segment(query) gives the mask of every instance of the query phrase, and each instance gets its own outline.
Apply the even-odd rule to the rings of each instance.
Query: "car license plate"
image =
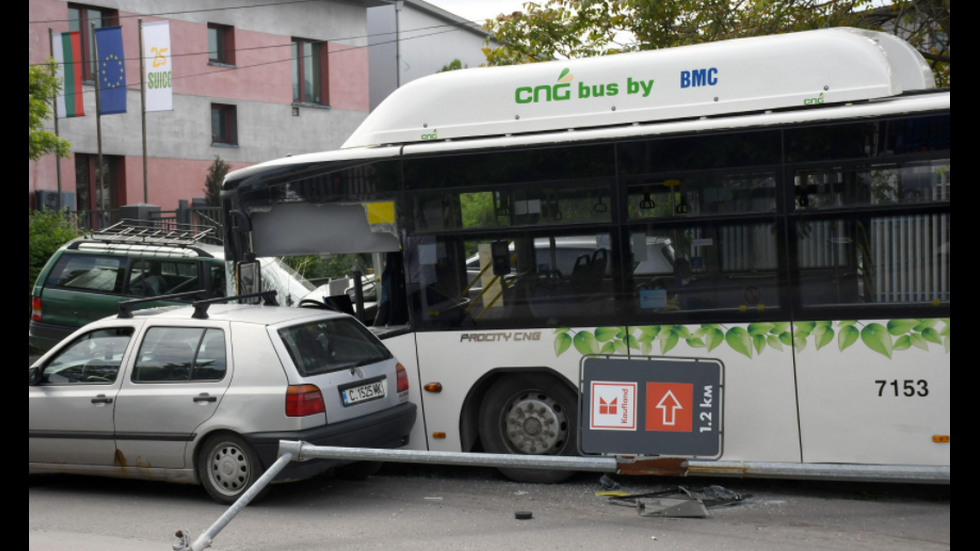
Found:
[[[343,401],[345,406],[381,399],[387,396],[387,381],[383,380],[377,382],[354,388],[348,389],[342,392]]]

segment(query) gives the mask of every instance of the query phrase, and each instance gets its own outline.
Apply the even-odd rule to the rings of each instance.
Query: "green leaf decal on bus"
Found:
[[[570,73],[570,69],[567,68],[563,70],[558,80],[560,82]]]
[[[911,344],[917,348],[928,351],[928,343],[922,335],[918,334],[911,334],[909,336]]]
[[[861,340],[871,350],[892,359],[895,353],[917,348],[928,352],[930,343],[943,346],[949,355],[950,350],[950,320],[892,320],[884,323],[874,323],[864,326],[858,321],[753,323],[746,327],[723,328],[719,325],[707,324],[696,329],[681,325],[632,327],[609,327],[576,333],[567,328],[554,329],[556,357],[561,357],[573,347],[583,355],[599,354],[626,355],[635,350],[647,356],[654,354],[655,341],[659,342],[660,354],[664,356],[683,343],[691,349],[711,353],[726,343],[731,350],[750,359],[763,355],[767,347],[783,353],[788,346],[801,354],[809,347],[811,335],[816,351],[820,351],[836,340],[841,354]],[[942,331],[936,328],[940,321],[946,322]]]
[[[840,331],[839,340],[840,351],[843,352],[857,342],[860,337],[860,332],[857,328],[847,325],[849,326],[842,326]]]
[[[887,328],[879,324],[869,324],[862,332],[862,340],[870,349],[892,359],[893,355],[893,343],[891,337]]]
[[[893,320],[888,323],[888,330],[891,335],[897,337],[908,334],[912,330],[918,326],[921,322],[914,320]]]
[[[792,334],[789,332],[785,332],[778,337],[781,343],[788,347],[793,347],[794,345]]]
[[[616,353],[623,355],[629,355],[629,350],[626,342],[622,340],[618,340],[613,343]]]
[[[932,328],[928,328],[922,331],[922,336],[926,341],[931,342],[935,344],[941,345],[943,344],[940,333],[936,329]]]
[[[708,346],[708,352],[711,352],[720,346],[725,342],[725,337],[724,333],[720,330],[716,329],[711,329],[706,335],[706,342]]]
[[[595,334],[596,339],[601,343],[605,343],[611,341],[616,338],[619,332],[619,328],[612,327],[614,328],[600,328],[596,329]]]
[[[825,326],[819,326],[814,333],[816,340],[817,351],[832,343],[835,337],[835,332],[832,328]]]
[[[771,348],[780,352],[784,352],[784,348],[782,343],[778,337],[774,335],[770,335],[767,339],[768,345]]]
[[[934,320],[918,320],[919,324],[914,328],[914,331],[919,332],[923,332],[927,329],[934,328],[938,324],[938,320],[932,319]]]
[[[585,331],[577,333],[573,341],[575,347],[582,355],[599,354],[600,352],[600,347],[598,342],[593,334]]]
[[[672,331],[666,331],[660,335],[663,337],[668,334],[667,338],[663,338],[660,340],[661,344],[661,351],[662,355],[666,355],[666,354],[676,347],[679,341],[677,334]]]
[[[567,334],[567,332],[565,333],[558,334],[555,343],[556,358],[561,356],[570,349],[573,343],[572,337]]]
[[[639,340],[635,337],[631,335],[626,337],[625,342],[629,348],[637,350],[641,349],[640,348],[640,344]]]
[[[898,338],[895,343],[893,349],[895,351],[904,351],[909,350],[912,346],[912,341],[910,335],[905,335]]]
[[[737,352],[742,354],[751,359],[752,357],[752,339],[748,332],[745,329],[738,327],[730,329],[726,336],[726,340],[731,348]]]

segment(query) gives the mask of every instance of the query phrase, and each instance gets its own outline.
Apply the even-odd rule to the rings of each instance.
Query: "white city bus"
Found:
[[[726,365],[724,456],[718,462],[655,460],[638,464],[634,472],[950,483],[950,91],[936,89],[930,67],[912,47],[893,36],[844,28],[583,60],[463,71],[423,78],[400,89],[375,111],[340,151],[283,159],[231,174],[224,189],[229,258],[239,263],[256,257],[373,253],[381,285],[377,313],[365,321],[411,372],[413,400],[423,413],[409,445],[422,450],[571,455],[578,453],[578,378],[581,359],[590,354],[711,358]],[[566,475],[505,471],[517,481],[555,482]]]

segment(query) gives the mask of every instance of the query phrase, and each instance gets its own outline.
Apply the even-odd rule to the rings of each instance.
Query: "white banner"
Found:
[[[172,58],[170,36],[170,25],[168,21],[160,22],[143,24],[143,50],[145,74],[144,79],[146,90],[146,112],[173,111],[173,89]]]

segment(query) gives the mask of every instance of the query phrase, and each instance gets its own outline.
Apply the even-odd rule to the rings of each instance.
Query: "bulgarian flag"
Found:
[[[78,31],[69,33],[57,33],[53,35],[53,56],[57,64],[57,75],[63,83],[62,89],[57,98],[57,118],[69,118],[85,116],[82,88],[82,53],[80,35]]]

